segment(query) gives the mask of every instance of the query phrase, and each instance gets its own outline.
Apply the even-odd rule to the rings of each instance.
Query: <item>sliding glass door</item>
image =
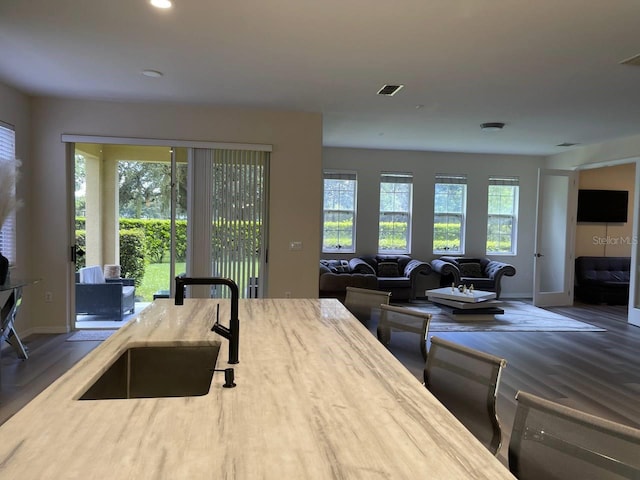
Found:
[[[263,296],[266,286],[265,278],[267,254],[266,244],[267,232],[268,165],[269,153],[262,151],[223,149],[193,149],[190,159],[190,218],[188,258],[191,276],[211,276],[231,278],[238,284],[241,298],[255,298]],[[191,295],[201,297],[226,297],[229,293],[225,287],[191,287]],[[209,258],[210,262],[201,262],[202,258]]]

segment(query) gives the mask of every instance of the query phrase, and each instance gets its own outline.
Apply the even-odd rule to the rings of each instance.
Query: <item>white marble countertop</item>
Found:
[[[245,479],[414,478],[425,475],[434,479],[486,479],[513,478],[509,472],[335,299],[296,300],[260,299],[240,300],[240,364],[234,365],[237,388],[223,389],[224,375],[216,372],[210,392],[201,397],[80,401],[76,400],[123,350],[134,345],[223,341],[216,368],[226,368],[228,342],[209,330],[215,316],[216,300],[187,299],[184,306],[174,306],[171,300],[158,300],[122,329],[108,339],[0,427],[0,478],[43,479],[193,479],[212,478]],[[229,302],[222,299],[219,312],[223,325],[229,317]]]

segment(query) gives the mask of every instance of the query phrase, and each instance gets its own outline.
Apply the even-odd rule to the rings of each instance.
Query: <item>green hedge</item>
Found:
[[[170,250],[170,221],[163,219],[136,219],[120,218],[119,223],[120,232],[131,230],[140,230],[143,234],[143,249],[135,253],[139,258],[143,258],[148,263],[162,263]],[[256,225],[252,222],[238,221],[218,222],[212,224],[214,242],[211,247],[215,250],[229,249],[233,252],[233,247],[238,241],[238,237],[243,237],[242,244],[247,245],[253,242],[252,248],[256,251],[260,250],[261,225]],[[176,257],[178,262],[184,262],[186,257],[187,239],[187,220],[176,220]],[[75,217],[76,232],[83,232],[83,236],[77,243],[84,247],[85,217]],[[121,238],[121,259],[123,256]]]
[[[80,230],[76,229],[75,236],[76,234],[76,243],[77,249],[86,252],[86,230]],[[86,258],[84,254],[82,255],[77,255],[76,262],[76,271],[81,268],[84,268],[86,265]]]
[[[145,232],[141,229],[130,229],[128,230],[120,230],[120,254],[121,276],[124,278],[134,278],[136,287],[139,287],[144,277],[146,263],[145,262]]]

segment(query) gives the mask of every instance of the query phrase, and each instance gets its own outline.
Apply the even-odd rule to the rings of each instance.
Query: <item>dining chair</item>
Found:
[[[558,480],[562,479],[599,480],[640,479],[640,430],[547,400],[526,392],[520,391],[516,394],[517,406],[509,447],[509,469],[519,480],[540,479]]]
[[[432,315],[427,313],[403,307],[388,305],[380,305],[381,312],[377,330],[377,337],[386,347],[390,342],[392,329],[405,331],[419,334],[419,346],[423,358],[426,362],[427,356],[427,349],[426,345],[429,325]]]
[[[389,304],[391,292],[353,287],[346,287],[346,293],[344,305],[351,313],[363,323],[367,323],[370,319],[373,312],[380,309],[381,304]]]
[[[425,385],[434,396],[483,444],[495,455],[501,447],[502,434],[496,411],[496,398],[502,370],[506,365],[505,359],[457,344],[435,336],[430,339],[431,344],[429,350],[424,375]]]

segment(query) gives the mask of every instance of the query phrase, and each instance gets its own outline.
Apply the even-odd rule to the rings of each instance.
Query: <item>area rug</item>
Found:
[[[488,320],[484,319],[480,320],[455,320],[445,314],[437,307],[429,303],[422,305],[415,304],[407,305],[401,305],[407,308],[429,313],[433,315],[429,328],[429,332],[442,332],[455,331],[459,332],[498,331],[506,332],[510,331],[519,332],[557,331],[570,332],[603,332],[607,330],[587,323],[572,319],[520,301],[503,301],[500,306],[505,310],[504,314],[495,315],[495,319]]]
[[[65,340],[68,341],[101,341],[105,340],[110,336],[118,330],[79,330],[74,333]]]

